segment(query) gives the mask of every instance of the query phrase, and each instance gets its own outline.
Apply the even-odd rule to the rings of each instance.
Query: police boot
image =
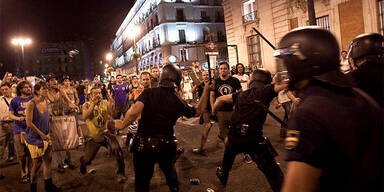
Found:
[[[218,166],[216,170],[216,174],[222,184],[222,185],[226,186],[228,177],[228,175],[224,173],[221,166]]]
[[[48,179],[44,181],[45,189],[46,192],[58,192],[62,189],[60,188],[59,188],[52,183],[52,178],[51,178],[49,179]]]
[[[37,192],[37,183],[31,183],[30,186],[30,191],[33,192]]]

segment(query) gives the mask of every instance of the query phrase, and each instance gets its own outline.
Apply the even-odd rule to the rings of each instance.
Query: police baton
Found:
[[[263,40],[267,42],[267,44],[268,44],[273,48],[271,49],[276,50],[275,46],[261,34],[256,28],[252,27],[252,28]]]
[[[254,100],[256,104],[262,108],[277,121],[285,128],[287,128],[287,124],[278,117],[272,112],[262,103],[258,100]]]
[[[211,85],[212,82],[211,70],[210,61],[210,55],[208,54],[206,54],[207,63],[208,67],[209,81]]]

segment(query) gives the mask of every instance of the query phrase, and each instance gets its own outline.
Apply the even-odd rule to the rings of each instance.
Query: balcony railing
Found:
[[[201,22],[210,22],[211,21],[210,17],[206,16],[207,17],[202,17],[201,20]]]
[[[248,14],[244,15],[243,16],[243,22],[244,24],[250,22],[257,20],[257,11],[255,11]]]

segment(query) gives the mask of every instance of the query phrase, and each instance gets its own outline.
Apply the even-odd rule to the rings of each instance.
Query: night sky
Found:
[[[19,36],[28,36],[35,42],[54,42],[80,40],[84,41],[89,47],[93,61],[95,62],[103,57],[105,53],[109,48],[110,44],[113,39],[118,28],[128,13],[135,0],[0,0],[0,62],[5,65],[1,70],[3,73],[4,69],[12,70],[14,54],[14,48],[10,42],[12,37]]]

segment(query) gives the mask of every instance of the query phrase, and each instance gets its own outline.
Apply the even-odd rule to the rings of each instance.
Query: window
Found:
[[[295,18],[289,19],[290,29],[290,30],[294,29],[298,27],[298,18],[297,17]]]
[[[327,14],[326,16],[324,16],[316,18],[316,24],[321,27],[327,30],[330,30],[329,17]]]
[[[183,61],[188,61],[189,59],[188,53],[188,49],[183,49],[185,50],[181,49],[180,50],[180,60]]]
[[[207,15],[206,11],[201,11],[201,21],[204,22],[210,22],[210,19]]]
[[[183,9],[177,9],[176,12],[176,20],[180,22],[186,21],[185,20],[184,13]]]
[[[256,67],[258,68],[262,68],[263,66],[261,62],[261,56],[260,45],[260,41],[259,36],[255,35],[247,37],[247,43],[249,60],[249,64],[252,68]]]
[[[203,41],[206,42],[210,41],[210,38],[209,33],[210,33],[208,28],[204,28],[203,31]]]
[[[257,13],[255,0],[249,0],[243,3],[243,23],[247,23],[256,20],[257,16],[256,12]]]
[[[186,41],[185,30],[179,30],[179,43],[185,43]]]

